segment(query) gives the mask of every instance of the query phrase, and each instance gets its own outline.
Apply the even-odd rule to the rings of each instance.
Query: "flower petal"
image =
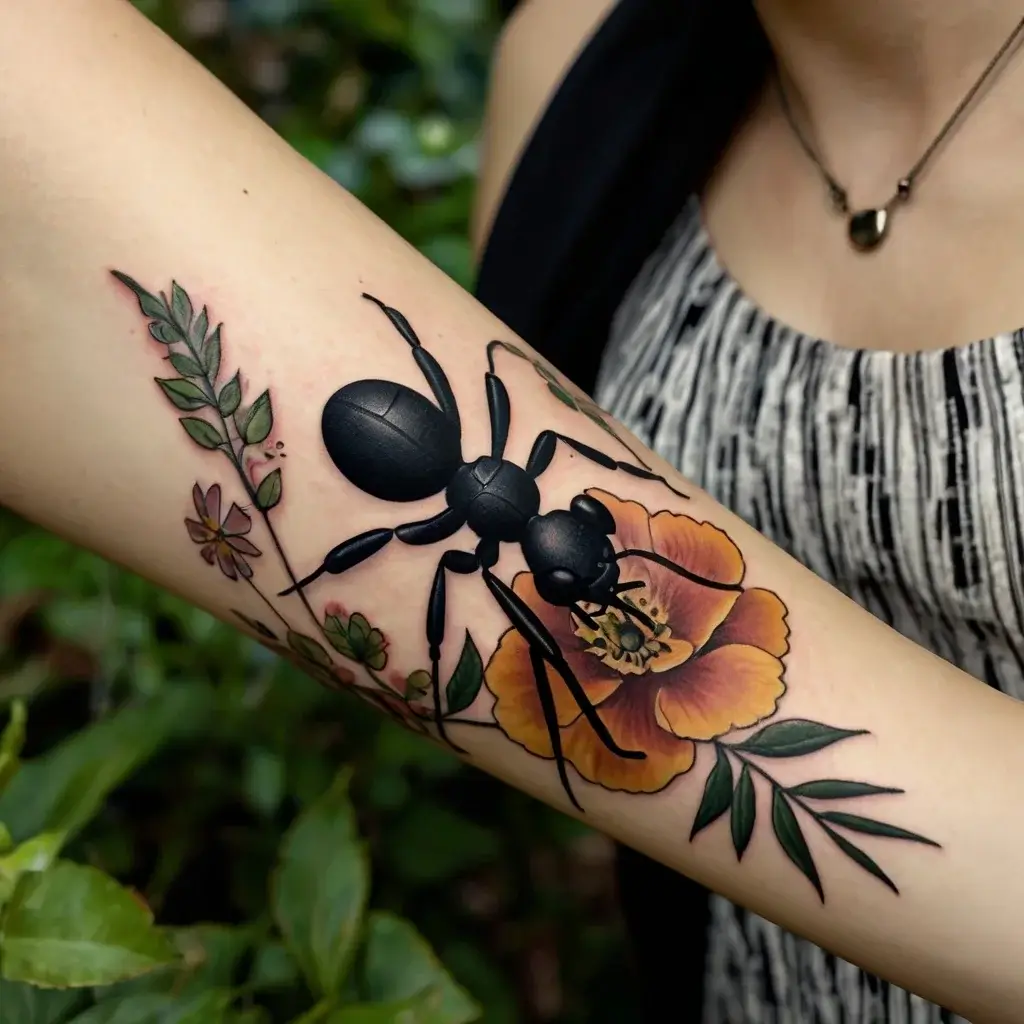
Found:
[[[789,629],[786,620],[787,608],[778,596],[770,591],[759,588],[750,588],[741,594],[726,619],[713,633],[701,653],[706,654],[712,650],[732,644],[743,644],[758,647],[781,659],[789,650]]]
[[[236,553],[232,553],[232,559],[233,563],[239,574],[246,579],[251,579],[253,575],[253,569],[243,557]]]
[[[195,509],[200,519],[204,519],[207,515],[206,504],[202,490],[198,483],[195,483],[192,490],[192,495]]]
[[[539,757],[553,757],[553,750],[533,671],[529,648],[524,638],[511,628],[502,637],[486,668],[485,683],[496,699],[493,712],[498,725],[507,736]],[[577,676],[592,703],[599,704],[621,685],[622,679],[592,656],[586,655],[591,672],[589,676]],[[548,665],[547,678],[554,699],[556,716],[560,724],[567,725],[579,717],[580,710],[561,677]]]
[[[252,525],[252,520],[236,503],[232,503],[226,518],[223,523],[223,529],[226,534],[232,535],[236,535],[248,533],[251,529]]]
[[[237,536],[229,536],[225,538],[225,542],[236,551],[252,557],[256,557],[261,555],[260,550],[253,544],[245,538]]]
[[[221,500],[221,488],[219,484],[213,484],[206,493],[205,498],[207,517],[219,526],[220,522]]]
[[[204,523],[191,519],[184,520],[190,539],[197,544],[204,544],[212,541],[217,537],[216,533],[208,528]]]
[[[663,641],[664,646],[669,649],[656,655],[650,662],[650,671],[657,673],[663,673],[674,669],[685,663],[693,654],[694,648],[692,644],[682,639],[671,638],[667,641]]]
[[[208,544],[202,548],[200,554],[208,564],[213,565],[216,559],[217,544],[213,543]]]
[[[221,542],[216,545],[216,555],[218,564],[222,572],[231,579],[237,579],[238,575],[234,559],[230,547],[225,543]]]
[[[678,670],[671,679],[665,679],[656,701],[657,721],[661,727],[677,736],[698,740],[709,740],[736,729],[749,727],[773,714],[786,688],[782,678],[783,664],[779,659],[759,648],[740,644],[732,644],[693,658]]]
[[[622,549],[639,548],[650,550],[653,546],[650,523],[650,516],[646,508],[636,501],[623,500],[608,492],[595,488],[590,488],[585,493],[597,500],[608,509],[614,519],[616,527],[614,537]]]
[[[713,581],[735,584],[743,577],[744,566],[740,552],[724,532],[711,524],[669,512],[660,512],[650,520],[655,551],[688,572]],[[717,590],[692,581],[663,566],[652,563],[648,571],[653,595],[664,604],[673,636],[686,638],[699,650],[724,620],[737,600],[739,592]],[[632,571],[632,563],[642,559],[634,558],[623,561],[623,572]]]
[[[649,683],[633,682],[630,686],[622,687],[599,707],[599,714],[614,739],[623,749],[643,751],[647,756],[642,760],[626,759],[608,750],[598,738],[590,724],[582,717],[562,731],[563,751],[566,758],[585,779],[611,790],[651,793],[662,789],[677,776],[690,770],[695,760],[695,745],[691,740],[678,738],[658,727],[653,711],[653,698],[656,691]]]

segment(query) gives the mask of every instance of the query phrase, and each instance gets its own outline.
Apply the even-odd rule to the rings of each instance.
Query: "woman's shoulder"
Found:
[[[472,230],[474,245],[479,253],[482,248],[514,167],[543,112],[574,61],[617,0],[522,0],[506,24],[496,47],[483,134],[480,174]]]

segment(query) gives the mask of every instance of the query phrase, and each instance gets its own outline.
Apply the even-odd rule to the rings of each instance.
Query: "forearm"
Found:
[[[235,621],[260,622],[265,641],[320,662],[320,678],[353,683],[424,731],[435,732],[431,653],[441,647],[437,672],[446,734],[478,765],[568,811],[577,800],[587,821],[846,957],[981,1021],[1012,1019],[1024,996],[1016,955],[1024,889],[1018,866],[1020,781],[1024,776],[1024,711],[876,622],[687,483],[669,475],[673,488],[601,465],[558,440],[550,466],[543,431],[564,435],[625,464],[666,467],[553,396],[521,341],[283,143],[125,3],[84,1],[0,8],[0,355],[0,500]],[[500,385],[485,383],[490,339],[518,346],[493,350],[494,372],[509,389],[511,416],[505,459],[519,468],[490,518],[471,511],[454,479],[452,415],[415,360],[411,342],[364,292],[401,311],[448,378],[461,420],[461,454],[468,463],[493,449],[487,387],[501,416]],[[572,603],[569,583],[541,600],[523,555],[540,571],[603,560],[567,542],[548,543],[510,520],[568,509],[587,491],[613,515],[614,568]],[[435,403],[402,438],[380,440],[398,421],[356,388],[331,404],[335,391],[365,377],[398,383]],[[864,733],[815,747],[804,729],[804,754],[774,758],[739,746],[767,725],[796,719]],[[280,596],[346,539],[426,519],[451,507],[454,516],[426,536],[374,534],[373,544],[344,547],[325,574],[290,596]],[[892,823],[941,845],[862,835],[821,814],[852,813]],[[716,761],[715,782],[733,781],[734,806],[689,839]],[[849,799],[792,793],[794,785],[833,778],[901,790]],[[778,831],[799,860],[798,822],[825,899],[784,854]],[[901,893],[888,889],[842,841],[867,851]],[[600,514],[576,508],[577,537],[601,527]],[[464,641],[468,632],[482,659],[483,686]],[[157,297],[140,302],[115,269]],[[364,631],[356,612],[384,633],[386,648]],[[254,422],[244,415],[267,390],[273,419],[261,402]],[[192,312],[171,294],[172,278],[189,294]],[[555,725],[543,714],[546,685],[553,691]],[[563,746],[564,781],[551,760],[555,741]],[[411,676],[413,703],[393,698]],[[447,606],[427,598],[445,580]],[[222,322],[219,363],[209,335]],[[465,552],[438,573],[447,550]],[[240,370],[240,412],[230,392]],[[322,410],[334,409],[322,437]]]

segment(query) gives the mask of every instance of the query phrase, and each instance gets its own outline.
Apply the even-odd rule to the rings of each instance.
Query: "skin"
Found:
[[[244,368],[245,403],[270,388],[278,437],[288,439],[284,498],[273,513],[276,532],[294,567],[308,572],[345,537],[439,511],[436,501],[396,506],[362,495],[334,469],[321,446],[319,412],[337,387],[370,375],[426,390],[405,343],[363,292],[378,295],[402,311],[449,375],[462,414],[466,451],[486,452],[489,432],[483,385],[487,341],[498,338],[529,348],[334,184],[310,166],[127,4],[114,0],[71,0],[60,5],[2,5],[0,11],[0,340],[0,502],[232,620],[231,609],[265,615],[257,598],[201,558],[182,521],[202,514],[191,498],[193,483],[213,484],[208,455],[186,438],[152,379],[164,365],[131,293],[109,276],[117,267],[155,291],[178,279],[224,325],[224,360]],[[574,495],[594,487],[726,530],[745,561],[744,586],[764,588],[784,601],[790,630],[784,715],[869,732],[814,754],[770,766],[783,786],[815,778],[865,779],[905,791],[870,797],[871,813],[941,842],[941,848],[862,837],[901,885],[899,897],[840,855],[821,831],[805,830],[829,897],[824,903],[762,828],[738,864],[726,828],[714,827],[687,841],[715,750],[702,745],[693,770],[654,796],[612,792],[572,778],[589,823],[784,926],[979,1023],[1015,1020],[1024,997],[1018,954],[1024,888],[1019,866],[1021,781],[1024,777],[1024,708],[898,636],[755,533],[633,441],[635,451],[692,498],[678,498],[659,484],[601,470],[564,451],[557,455],[540,488],[544,509],[566,509]],[[424,664],[424,613],[438,549],[396,547],[309,595],[311,602],[338,601],[386,629],[394,662],[409,671]],[[554,429],[601,449],[611,443],[607,432],[553,398],[528,361],[506,354],[500,370],[512,398],[508,453],[521,465],[539,429]],[[572,810],[552,764],[488,727],[451,726],[473,763],[566,811]],[[507,625],[477,578],[452,583],[446,619],[453,633],[467,626],[487,658]],[[497,72],[495,104],[528,62],[530,31],[544,29],[544,5],[532,4],[507,36]],[[493,125],[490,146],[514,157],[536,114],[521,111],[509,140]],[[273,598],[290,580],[271,560],[257,522],[266,594]],[[508,582],[524,567],[519,551],[505,547],[494,573]],[[488,170],[485,191],[493,199],[507,170]],[[767,792],[758,776],[758,820],[771,818]],[[546,62],[547,81],[556,82],[569,58]],[[577,41],[594,26],[580,4]],[[457,642],[444,655],[446,677],[458,656]]]

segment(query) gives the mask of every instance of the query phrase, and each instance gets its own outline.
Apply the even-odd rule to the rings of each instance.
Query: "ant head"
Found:
[[[570,511],[573,517],[578,521],[596,529],[607,535],[614,533],[616,526],[613,516],[605,506],[594,497],[585,494],[581,494],[574,497],[570,504]]]

